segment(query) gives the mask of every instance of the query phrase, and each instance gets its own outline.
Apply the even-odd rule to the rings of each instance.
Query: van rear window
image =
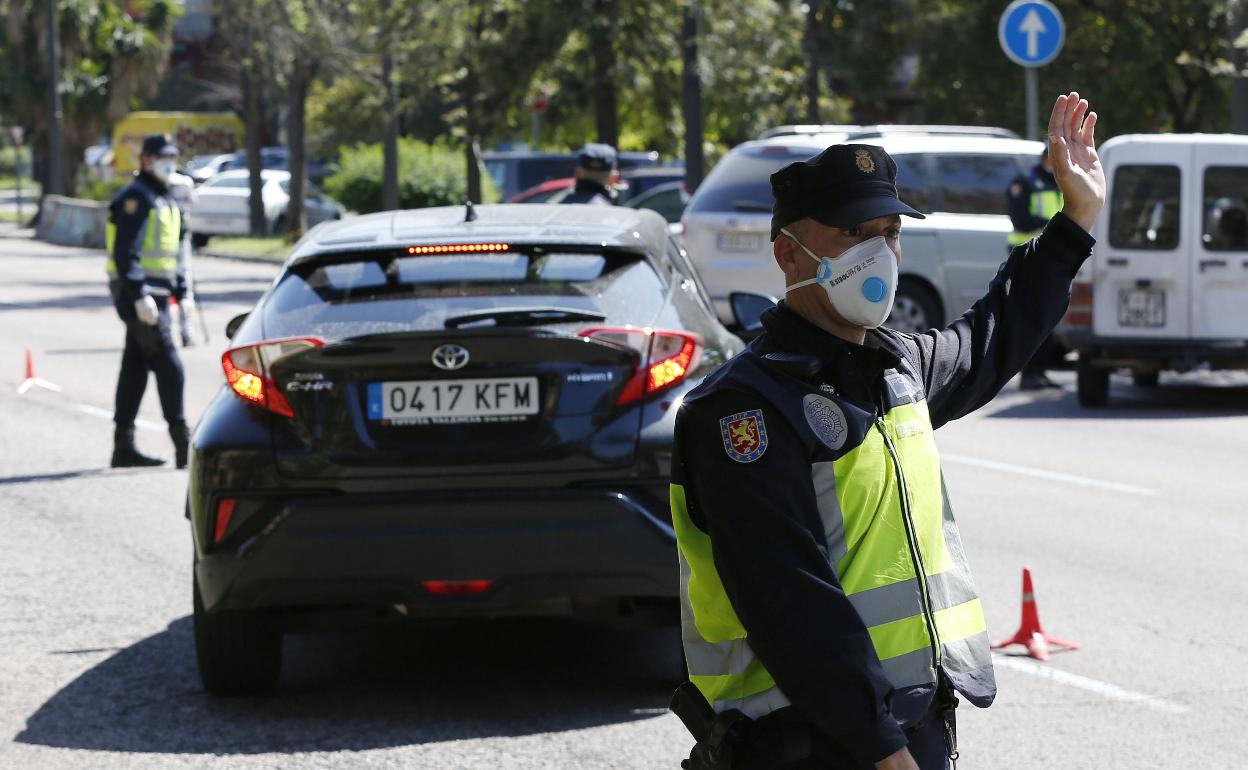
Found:
[[[1206,249],[1212,251],[1248,251],[1248,166],[1211,166],[1205,170],[1203,199],[1202,240]]]
[[[1143,250],[1174,250],[1180,243],[1180,197],[1181,171],[1176,165],[1121,165],[1115,172],[1112,184],[1113,194],[1110,206],[1110,245],[1116,248]]]

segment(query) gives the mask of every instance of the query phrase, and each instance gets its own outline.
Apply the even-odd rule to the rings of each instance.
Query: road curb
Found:
[[[286,257],[277,258],[252,255],[234,254],[219,252],[195,252],[194,257],[204,257],[244,262],[267,264],[278,266],[282,265],[285,261]]]

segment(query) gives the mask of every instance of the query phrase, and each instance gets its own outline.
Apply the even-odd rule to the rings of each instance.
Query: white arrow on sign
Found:
[[[1029,11],[1020,25],[1019,31],[1027,35],[1027,57],[1032,60],[1038,56],[1038,36],[1048,30],[1038,12],[1033,7]]]

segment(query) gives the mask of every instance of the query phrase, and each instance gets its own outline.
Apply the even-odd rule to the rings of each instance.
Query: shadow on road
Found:
[[[1131,385],[1128,380],[1115,378],[1111,386],[1109,402],[1106,407],[1090,408],[1081,406],[1073,389],[1058,392],[1041,392],[1025,402],[1013,402],[994,410],[989,406],[985,411],[985,417],[1013,419],[1091,419],[1113,420],[1218,418],[1248,415],[1248,385],[1240,383],[1229,385],[1212,382],[1199,382],[1188,380],[1165,382],[1156,388],[1142,388]]]
[[[65,295],[34,300],[0,302],[0,311],[52,310],[61,309],[81,309],[105,307],[111,307],[113,302],[105,284],[101,281],[101,290],[96,292]],[[263,292],[262,288],[241,289],[205,290],[197,292],[196,297],[203,305],[222,304],[254,305]]]
[[[183,617],[162,632],[118,652],[78,677],[32,714],[16,742],[64,748],[147,753],[226,754],[360,750],[478,738],[564,731],[649,718],[664,712],[673,684],[664,674],[676,656],[676,633],[670,629],[613,629],[565,621],[512,620],[429,627],[396,626],[355,632],[287,637],[282,687],[274,696],[222,700],[203,693],[196,674],[190,617]]]

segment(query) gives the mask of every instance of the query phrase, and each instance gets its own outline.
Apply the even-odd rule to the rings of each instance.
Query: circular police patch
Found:
[[[808,394],[803,399],[804,412],[808,425],[819,440],[831,449],[838,450],[844,446],[848,435],[848,423],[845,415],[840,406],[830,399],[814,394]]]
[[[758,459],[765,453],[768,443],[767,432],[761,410],[755,409],[720,418],[720,429],[724,448],[729,457],[738,463],[749,463]]]

